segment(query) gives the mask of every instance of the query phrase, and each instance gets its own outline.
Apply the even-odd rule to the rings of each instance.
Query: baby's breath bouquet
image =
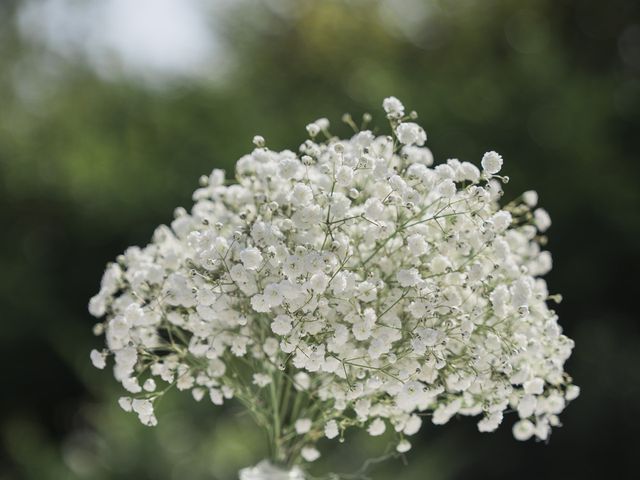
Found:
[[[432,154],[425,146],[426,134],[398,99],[390,97],[382,103],[390,124],[390,135],[377,135],[368,129],[369,114],[359,128],[348,115],[344,119],[356,133],[344,141],[331,135],[329,121],[323,118],[306,126],[310,138],[298,150],[270,151],[261,136],[254,137],[255,150],[236,161],[234,181],[227,181],[221,169],[201,178],[190,213],[179,207],[170,226],[158,227],[149,246],[130,248],[106,269],[99,293],[90,300],[90,312],[103,320],[94,329],[106,337],[106,348],[90,352],[95,367],[104,368],[108,357],[113,357],[115,377],[129,393],[118,400],[124,410],[135,412],[142,423],[155,426],[154,404],[172,387],[218,405],[234,399],[244,405],[271,440],[271,458],[241,472],[241,478],[303,478],[304,465],[321,456],[317,444],[323,438],[342,440],[349,429],[364,428],[373,437],[392,431],[398,452],[407,452],[425,417],[440,426],[456,415],[479,416],[478,428],[482,433],[496,430],[508,409],[518,412],[513,434],[517,440],[546,439],[566,404],[580,393],[562,367],[572,352],[573,341],[562,334],[556,314],[546,303],[559,297],[550,296],[542,276],[551,269],[551,255],[542,249],[550,218],[537,204],[537,194],[530,190],[512,202],[502,203],[502,157],[494,151],[483,154],[481,168],[452,158],[434,167]]]

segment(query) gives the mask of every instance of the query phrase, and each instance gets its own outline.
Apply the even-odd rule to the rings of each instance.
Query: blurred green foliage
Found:
[[[232,9],[220,24],[234,67],[220,82],[185,81],[154,89],[127,79],[105,81],[80,62],[70,62],[20,37],[13,22],[17,1],[0,4],[0,253],[1,351],[0,479],[232,479],[238,469],[262,458],[264,445],[259,432],[234,407],[221,409],[173,395],[161,407],[159,428],[146,429],[116,407],[117,388],[108,373],[92,371],[87,353],[95,344],[85,303],[96,290],[104,264],[129,245],[146,243],[155,225],[170,221],[175,206],[187,206],[198,176],[216,167],[230,169],[236,159],[251,148],[251,136],[262,133],[271,149],[293,148],[303,142],[305,124],[323,115],[331,119],[338,134],[349,130],[339,122],[342,112],[371,112],[379,125],[385,125],[379,105],[383,97],[393,94],[419,113],[437,161],[452,157],[478,162],[485,150],[494,149],[504,154],[509,182],[507,196],[535,187],[555,222],[549,238],[556,265],[548,280],[552,291],[563,292],[565,301],[558,309],[568,335],[576,339],[577,349],[568,366],[584,393],[562,416],[566,427],[554,433],[549,445],[515,443],[510,434],[510,418],[492,437],[479,434],[472,422],[462,421],[439,428],[426,425],[404,467],[398,459],[373,467],[373,478],[564,478],[607,476],[613,463],[630,477],[638,443],[640,378],[635,274],[640,266],[640,164],[636,150],[640,119],[640,35],[628,34],[638,28],[640,7],[636,1],[507,0],[415,1],[423,5],[424,17],[394,17],[394,3],[372,0],[269,2]],[[315,472],[356,470],[365,458],[380,455],[387,445],[356,436],[327,454]]]

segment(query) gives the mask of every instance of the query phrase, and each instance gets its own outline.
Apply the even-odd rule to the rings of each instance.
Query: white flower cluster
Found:
[[[392,97],[383,101],[393,135],[377,136],[366,129],[343,141],[331,136],[326,118],[306,126],[310,137],[298,152],[268,150],[262,137],[254,137],[255,150],[237,161],[235,182],[227,183],[220,169],[201,179],[190,214],[179,208],[170,227],[160,226],[146,248],[131,247],[105,270],[100,292],[90,301],[90,313],[105,320],[95,328],[106,335],[106,350],[91,352],[93,363],[103,369],[107,354],[115,358],[115,377],[132,394],[119,400],[123,409],[136,412],[143,424],[155,425],[154,402],[170,387],[191,391],[197,401],[207,395],[216,406],[236,396],[274,438],[277,458],[314,460],[320,455],[315,446],[320,437],[341,438],[348,427],[363,427],[372,437],[395,430],[398,452],[412,447],[406,438],[418,431],[426,414],[439,426],[457,415],[480,415],[479,431],[493,431],[501,424],[505,410],[514,409],[520,418],[512,430],[516,439],[547,438],[565,404],[580,393],[563,369],[574,342],[562,334],[556,314],[547,305],[550,295],[542,278],[551,268],[551,255],[541,249],[550,220],[546,211],[536,208],[537,194],[531,190],[514,202],[500,206],[503,158],[495,152],[486,152],[479,167],[453,159],[434,167],[424,130],[405,115],[403,103]]]

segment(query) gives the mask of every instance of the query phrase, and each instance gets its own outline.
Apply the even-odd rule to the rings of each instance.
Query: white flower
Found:
[[[571,401],[575,399],[579,396],[580,392],[580,387],[579,387],[575,385],[571,385],[567,387],[565,394],[565,398],[569,401]]]
[[[291,201],[295,207],[301,207],[307,205],[311,202],[313,198],[313,194],[312,190],[309,186],[302,183],[296,183],[291,193]]]
[[[502,233],[508,228],[512,221],[512,215],[508,211],[502,210],[493,215],[492,221],[497,232]]]
[[[412,268],[410,269],[404,269],[399,271],[396,276],[399,284],[403,287],[411,287],[416,285],[421,279],[420,275],[417,269]]]
[[[391,96],[384,99],[383,104],[383,108],[387,114],[391,118],[400,118],[404,116],[404,107],[402,103],[395,97]]]
[[[297,158],[285,157],[280,160],[278,164],[279,170],[280,175],[285,179],[289,179],[296,178],[301,169],[301,162]]]
[[[333,439],[339,435],[339,431],[337,422],[335,420],[331,420],[325,424],[324,432],[326,437],[329,439]]]
[[[145,425],[150,426],[154,426],[158,423],[154,414],[153,405],[151,401],[147,399],[132,399],[132,410],[138,414],[139,420]]]
[[[253,384],[254,384],[261,388],[266,386],[270,384],[272,382],[272,378],[269,375],[261,373],[256,373],[254,374],[253,375]]]
[[[412,122],[407,122],[405,123],[401,123],[396,129],[396,134],[399,141],[405,145],[412,145],[423,146],[427,139],[424,129],[417,124]]]
[[[126,412],[131,412],[132,410],[132,398],[128,397],[119,397],[118,402],[119,406]]]
[[[200,388],[195,388],[191,390],[191,391],[193,398],[198,402],[199,402],[203,399],[206,392],[204,389]]]
[[[178,377],[176,384],[177,390],[188,390],[194,386],[195,380],[193,376],[189,374],[187,369],[185,368],[186,371]]]
[[[460,407],[461,403],[461,399],[457,399],[449,403],[442,403],[433,413],[432,419],[432,423],[437,425],[441,425],[447,423],[453,415],[457,413]]]
[[[535,435],[538,439],[542,440],[546,440],[548,438],[550,431],[550,426],[548,418],[545,418],[536,420],[535,429]]]
[[[411,253],[416,256],[420,256],[428,252],[428,245],[425,240],[423,236],[419,234],[414,234],[407,237],[407,245]]]
[[[143,389],[148,392],[152,392],[155,391],[156,387],[156,385],[155,381],[151,378],[150,378],[146,380],[143,385]]]
[[[543,404],[543,408],[546,413],[551,414],[558,414],[562,412],[565,406],[565,401],[562,395],[558,393],[552,393],[544,399]]]
[[[382,435],[385,431],[386,429],[386,425],[382,419],[378,418],[377,418],[371,422],[367,430],[368,433],[372,436],[378,436]]]
[[[410,436],[416,434],[419,430],[422,424],[422,421],[420,417],[414,414],[410,416],[405,425],[403,431],[404,434]]]
[[[223,405],[224,403],[224,397],[221,390],[220,390],[216,388],[211,388],[209,391],[209,395],[211,402],[215,405]]]
[[[106,356],[104,352],[101,352],[94,349],[94,350],[91,351],[90,356],[91,361],[95,368],[102,369],[106,366]]]
[[[377,220],[381,219],[384,212],[384,206],[380,200],[376,198],[366,200],[364,208],[365,208],[365,213],[366,217],[372,220]]]
[[[106,310],[106,304],[105,297],[101,292],[92,297],[89,302],[88,309],[90,314],[96,317],[101,317],[105,314]]]
[[[142,424],[146,425],[147,426],[156,426],[157,424],[157,420],[154,414],[152,413],[153,414],[145,415],[138,415],[138,417]]]
[[[262,294],[258,294],[251,297],[251,307],[257,312],[268,312],[270,309],[270,305],[268,300],[266,296]]]
[[[132,402],[132,410],[141,415],[149,415],[153,413],[153,405],[150,400],[144,399],[134,399]]]
[[[272,331],[278,335],[286,335],[291,331],[293,326],[291,318],[287,315],[278,315],[271,324]]]
[[[528,190],[522,194],[522,197],[524,202],[528,207],[532,208],[536,206],[538,202],[538,193],[534,190]]]
[[[461,180],[469,181],[475,183],[479,181],[480,177],[480,172],[478,168],[474,165],[468,162],[463,162],[459,168],[459,175]]]
[[[295,426],[296,433],[300,435],[308,433],[310,431],[312,424],[312,420],[308,418],[304,418],[296,420],[294,427]]]
[[[438,185],[438,191],[443,197],[448,198],[452,197],[456,192],[456,186],[454,182],[450,179],[446,179]]]
[[[301,449],[301,455],[304,460],[308,462],[312,462],[316,460],[320,457],[320,452],[314,447],[310,446],[306,446]]]
[[[311,288],[316,292],[321,293],[325,291],[329,283],[329,278],[325,273],[319,272],[311,276],[309,283]]]
[[[514,282],[510,289],[511,297],[512,304],[517,307],[528,306],[532,291],[531,285],[525,279],[521,278]]]
[[[478,428],[480,432],[491,432],[496,430],[502,421],[503,417],[502,411],[498,411],[492,413],[481,420],[478,424]]]
[[[524,383],[524,389],[525,393],[530,394],[538,395],[543,393],[544,385],[544,380],[538,377],[536,377]]]
[[[303,391],[310,389],[310,378],[308,374],[304,372],[298,372],[294,377],[294,386],[296,390]]]
[[[263,345],[263,350],[267,356],[272,357],[278,356],[277,355],[279,351],[279,343],[276,339],[276,338],[271,337],[266,339]]]
[[[534,434],[535,428],[532,422],[526,420],[521,420],[515,423],[513,427],[513,434],[515,438],[520,441],[525,441],[529,439]]]
[[[405,439],[403,439],[398,443],[396,447],[396,451],[400,453],[405,453],[409,451],[412,447],[411,443]]]
[[[283,299],[283,295],[280,287],[276,284],[270,284],[265,287],[264,292],[262,296],[266,304],[270,307],[277,307],[282,303]]]
[[[481,164],[485,172],[491,175],[497,174],[501,170],[503,163],[503,159],[498,153],[494,151],[490,151],[485,153],[481,161]]]
[[[336,176],[336,180],[337,184],[343,187],[349,186],[353,180],[354,173],[353,169],[347,166],[343,166],[338,169]]]
[[[438,274],[444,273],[449,267],[450,269],[451,264],[449,259],[442,255],[437,255],[431,260],[430,267],[433,273]]]
[[[353,324],[352,330],[354,338],[359,341],[364,341],[371,337],[372,331],[371,327],[367,323],[363,321],[359,321]]]
[[[247,248],[241,251],[240,255],[240,259],[246,269],[250,270],[254,270],[258,268],[262,263],[263,259],[261,251],[254,247],[250,247],[252,248]]]
[[[545,232],[551,225],[551,219],[547,211],[541,208],[539,208],[534,211],[534,221],[536,226],[540,232]]]
[[[537,404],[537,399],[534,395],[528,394],[523,396],[521,400],[519,401],[517,410],[520,418],[527,418],[531,416],[534,412],[536,408]]]
[[[320,126],[315,123],[311,123],[306,126],[306,129],[308,133],[311,137],[315,137],[319,134],[321,130]]]
[[[317,119],[314,123],[324,130],[324,129],[328,129],[330,125],[330,121],[326,118],[322,117],[322,118]]]
[[[127,377],[122,380],[122,384],[123,386],[128,392],[133,393],[139,393],[142,391],[142,387],[140,386],[137,378],[133,377]]]
[[[329,125],[325,118],[309,125],[310,136],[296,152],[267,150],[261,137],[254,139],[256,148],[236,162],[234,184],[225,181],[223,170],[201,178],[191,210],[177,209],[170,225],[157,228],[148,246],[129,248],[107,267],[97,294],[89,302],[90,313],[100,318],[94,332],[105,335],[105,347],[89,354],[93,364],[103,369],[107,355],[114,358],[113,375],[130,394],[118,400],[123,409],[135,412],[144,425],[156,425],[153,403],[167,389],[156,384],[160,380],[201,400],[207,395],[215,406],[238,395],[269,422],[280,421],[283,432],[305,432],[303,458],[314,460],[320,455],[315,445],[321,437],[336,438],[347,428],[364,428],[372,435],[380,435],[390,426],[399,436],[398,452],[411,447],[403,438],[418,433],[422,423],[420,414],[432,414],[433,424],[445,424],[457,415],[480,416],[477,429],[490,432],[499,427],[505,410],[515,407],[521,420],[513,430],[517,438],[548,438],[551,428],[560,425],[559,414],[580,393],[562,369],[574,345],[563,333],[555,313],[548,307],[549,290],[541,277],[552,268],[551,254],[543,249],[540,234],[551,224],[545,211],[535,209],[538,195],[528,191],[517,201],[503,207],[500,171],[503,159],[495,152],[486,153],[481,167],[454,159],[433,166],[433,154],[423,146],[427,135],[417,123],[402,123],[405,108],[392,96],[383,104],[395,137],[366,130],[346,139],[319,139]],[[309,402],[300,415],[274,418],[288,392]],[[303,439],[285,435],[285,449]]]
[[[425,328],[421,327],[421,328],[416,329],[416,332],[422,342],[427,346],[431,347],[435,345],[438,341],[440,337],[438,330],[431,328]]]

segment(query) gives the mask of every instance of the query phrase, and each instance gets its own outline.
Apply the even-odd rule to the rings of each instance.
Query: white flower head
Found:
[[[429,248],[427,243],[422,235],[418,234],[414,234],[407,237],[407,245],[411,253],[416,256],[420,256],[426,253]]]
[[[391,118],[400,118],[404,116],[404,105],[395,97],[391,96],[384,99],[383,104],[383,108],[387,114]]]
[[[336,180],[338,184],[343,187],[348,187],[351,183],[353,179],[354,173],[353,169],[348,166],[340,166],[336,174]]]
[[[551,219],[547,211],[542,208],[539,208],[534,211],[534,221],[536,226],[540,232],[545,232],[551,225]]]
[[[412,447],[411,443],[408,440],[404,439],[398,443],[396,447],[396,451],[400,453],[405,453],[409,451]]]
[[[571,401],[575,399],[579,396],[580,392],[580,387],[579,387],[575,385],[571,385],[567,387],[566,391],[565,396],[568,401]]]
[[[372,421],[367,430],[370,435],[373,436],[378,436],[382,435],[385,431],[386,429],[386,425],[384,421],[380,418],[376,418],[376,419]]]
[[[422,126],[406,120],[403,104],[393,96],[383,101],[391,136],[366,130],[344,139],[330,138],[327,119],[319,119],[307,126],[310,137],[296,150],[268,150],[261,136],[254,139],[255,148],[236,162],[235,183],[228,183],[219,169],[201,178],[191,210],[177,209],[170,225],[157,228],[148,246],[129,248],[107,267],[98,292],[89,302],[90,313],[100,319],[94,331],[104,336],[105,346],[89,353],[94,366],[104,369],[107,356],[114,359],[113,375],[128,393],[117,402],[146,425],[156,425],[154,402],[171,386],[218,406],[238,396],[262,417],[281,426],[283,447],[295,450],[307,462],[319,458],[318,440],[340,438],[348,428],[362,428],[375,437],[390,429],[398,434],[397,452],[404,453],[412,446],[404,438],[417,434],[427,413],[435,425],[443,425],[459,415],[477,416],[478,429],[484,433],[500,428],[505,410],[516,409],[519,419],[512,431],[516,439],[547,439],[566,405],[580,394],[562,369],[574,346],[547,304],[550,294],[543,277],[552,267],[551,254],[543,249],[543,233],[552,223],[532,190],[522,194],[520,203],[502,203],[502,156],[487,151],[479,166],[452,158],[435,166]],[[297,398],[297,409],[288,409]]]
[[[411,287],[416,285],[421,279],[419,272],[415,267],[410,269],[403,269],[399,271],[396,276],[399,284],[403,287]]]
[[[315,447],[311,446],[304,446],[301,451],[301,455],[304,460],[308,462],[313,462],[319,458],[320,458],[320,453]]]
[[[271,324],[271,330],[278,335],[286,335],[292,330],[293,326],[291,318],[287,315],[278,315]]]
[[[294,206],[299,207],[306,206],[312,201],[313,197],[313,192],[311,188],[307,185],[303,183],[296,183],[291,193],[291,200]]]
[[[320,126],[316,123],[311,123],[306,126],[306,129],[308,133],[312,138],[317,136],[319,134],[321,130]]]
[[[249,270],[256,270],[262,264],[263,258],[261,253],[258,249],[254,247],[243,249],[240,254],[240,258],[245,268]]]
[[[490,151],[485,153],[481,160],[481,164],[485,172],[491,175],[497,174],[501,169],[503,164],[503,160],[500,154],[494,151]]]
[[[338,436],[339,434],[338,424],[337,424],[336,420],[331,420],[325,424],[324,431],[325,435],[328,439],[332,439]]]
[[[513,429],[513,434],[516,439],[520,441],[525,441],[532,437],[535,432],[535,427],[531,421],[525,419],[519,421],[514,424]]]
[[[311,429],[312,425],[312,420],[308,418],[303,418],[296,420],[296,421],[294,425],[296,432],[296,433],[300,435],[308,433]]]
[[[412,122],[400,123],[396,129],[396,134],[399,141],[405,145],[412,145],[423,146],[427,139],[427,136],[423,128],[417,124]]]
[[[538,193],[534,190],[528,190],[522,194],[522,197],[524,202],[528,207],[532,208],[536,206],[538,202]]]
[[[105,353],[94,349],[94,350],[91,351],[90,356],[91,361],[94,366],[95,367],[99,369],[104,369],[106,365],[106,357]]]
[[[156,383],[154,379],[150,378],[149,378],[144,382],[143,387],[143,389],[148,392],[152,392],[155,391],[156,387]]]
[[[123,410],[127,412],[131,412],[133,410],[132,405],[132,398],[128,397],[121,397],[117,400],[119,405]]]
[[[257,373],[253,374],[253,384],[257,385],[259,387],[265,387],[271,383],[273,379],[269,375],[261,373]]]

